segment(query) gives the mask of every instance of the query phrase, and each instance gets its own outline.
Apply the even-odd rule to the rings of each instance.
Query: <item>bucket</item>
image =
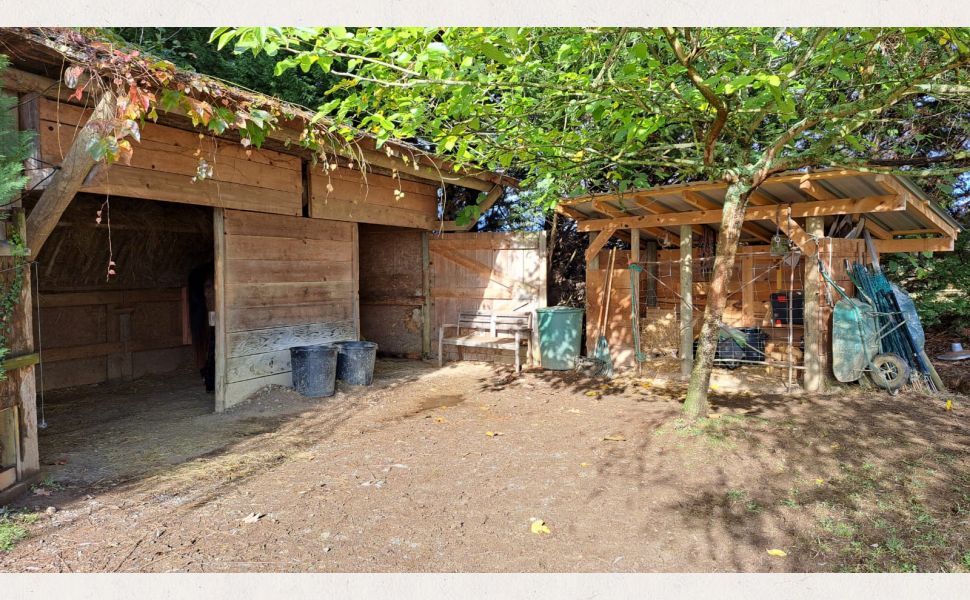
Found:
[[[580,356],[583,318],[584,313],[583,309],[562,306],[556,306],[536,309],[538,320],[538,331],[541,368],[552,370],[569,370],[576,367],[576,359]]]
[[[377,347],[377,343],[366,341],[345,341],[334,344],[338,349],[337,367],[336,378],[350,385],[370,385],[373,381],[373,376]]]
[[[301,394],[311,398],[332,396],[334,393],[338,351],[336,347],[331,345],[314,345],[312,346],[298,346],[290,348],[293,388]]]

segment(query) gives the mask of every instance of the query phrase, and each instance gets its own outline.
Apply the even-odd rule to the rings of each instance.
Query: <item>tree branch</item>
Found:
[[[723,101],[705,82],[692,65],[690,58],[685,51],[672,27],[664,27],[664,33],[679,62],[687,71],[688,76],[694,86],[716,110],[716,117],[705,138],[704,153],[704,162],[708,167],[714,164],[714,151],[716,142],[727,121],[728,113],[726,106]]]

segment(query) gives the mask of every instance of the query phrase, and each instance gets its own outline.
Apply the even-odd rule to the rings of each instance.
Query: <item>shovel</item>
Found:
[[[607,377],[612,377],[613,373],[613,366],[609,348],[605,333],[605,329],[609,316],[609,309],[613,274],[615,262],[615,253],[616,249],[612,247],[610,254],[605,289],[605,295],[603,299],[598,326],[599,334],[594,352],[593,358],[597,361],[604,365],[603,372]]]

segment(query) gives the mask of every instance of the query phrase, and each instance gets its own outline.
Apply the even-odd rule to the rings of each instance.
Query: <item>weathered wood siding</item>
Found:
[[[81,190],[88,192],[219,207],[293,215],[300,215],[302,211],[302,167],[300,158],[266,149],[249,151],[237,143],[200,137],[195,133],[148,122],[141,131],[141,142],[133,142],[134,151],[129,165],[115,164],[107,168],[97,168]],[[80,123],[85,122],[91,111],[47,99],[39,99],[39,133],[41,158],[48,163],[59,164],[70,147]],[[196,174],[200,159],[204,159],[213,169],[213,177],[192,183],[191,178]]]
[[[318,164],[310,173],[310,215],[315,218],[376,224],[422,229],[433,229],[438,222],[438,209],[437,186],[431,184],[399,179],[375,173],[362,174],[359,170],[342,166],[334,170],[329,170]],[[395,191],[402,192],[404,196],[395,196]]]
[[[419,358],[422,352],[423,308],[425,300],[421,230],[362,224],[359,228],[360,270],[360,304],[361,338],[378,343],[380,355]]]
[[[192,358],[191,339],[188,334],[184,288],[41,293],[40,298],[41,334],[43,342],[44,386],[47,390],[119,379],[130,379],[148,374],[172,371],[190,362]]]
[[[223,268],[224,338],[222,345],[224,361],[224,399],[217,398],[217,411],[245,400],[250,394],[269,384],[292,385],[289,347],[357,338],[357,224],[352,223],[226,210],[223,218],[224,240],[217,240],[216,269]]]
[[[546,306],[546,241],[544,232],[529,233],[454,233],[432,238],[429,244],[431,263],[431,293],[433,301],[433,319],[432,338],[436,341],[440,325],[446,323],[456,323],[460,312],[468,311],[525,312]],[[507,351],[492,351],[470,348],[444,347],[446,361],[461,358],[512,362],[513,354]],[[533,339],[534,358],[538,358],[538,342],[535,333]]]

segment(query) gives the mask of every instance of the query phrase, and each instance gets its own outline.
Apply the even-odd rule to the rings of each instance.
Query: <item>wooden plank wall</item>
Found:
[[[241,402],[266,384],[292,385],[289,347],[358,338],[357,292],[358,268],[356,223],[323,220],[226,210],[223,217],[225,338],[221,346],[224,350],[224,398],[217,398],[217,411]],[[217,239],[217,270],[220,263]]]
[[[361,338],[378,343],[380,355],[420,359],[423,348],[423,329],[424,317],[422,308],[425,302],[422,230],[364,224],[359,226]]]
[[[335,170],[328,170],[320,164],[311,170],[309,181],[310,216],[317,218],[423,229],[434,229],[438,223],[438,187],[432,184],[405,180],[375,173],[368,173],[365,178],[359,170],[341,166]],[[395,196],[395,191],[399,191],[403,196]]]
[[[96,170],[82,189],[87,192],[237,209],[296,215],[302,214],[302,167],[301,158],[266,149],[250,151],[234,142],[201,138],[196,133],[147,122],[141,132],[141,143],[135,142],[130,166],[118,164]],[[92,111],[42,98],[39,102],[39,131],[41,159],[59,165],[72,142],[79,125]],[[213,177],[192,183],[191,179],[196,173],[201,157],[213,167]]]
[[[602,303],[604,299],[609,262],[609,250],[600,252],[599,269],[588,269],[586,275],[587,288],[586,325],[586,348],[588,357],[592,355],[601,332],[605,335],[609,346],[614,365],[627,366],[634,366],[636,362],[631,315],[632,311],[632,290],[630,272],[628,267],[630,251],[617,249],[616,252],[608,311],[605,327],[601,330],[598,325]],[[641,284],[641,297],[645,289]]]
[[[126,380],[148,374],[172,371],[190,362],[192,357],[191,340],[186,331],[187,321],[184,288],[41,293],[39,298],[41,334],[43,343],[43,383],[46,390],[122,379]]]
[[[546,241],[544,232],[528,233],[458,233],[446,234],[430,239],[432,314],[432,344],[435,348],[439,327],[445,323],[455,323],[461,311],[490,311],[505,312],[532,311],[546,305]],[[465,348],[460,351],[454,347],[445,347],[445,360],[455,360],[460,357],[511,362],[514,356],[508,351],[487,352],[476,349]],[[535,333],[533,339],[534,360],[538,360],[538,342]],[[457,263],[447,256],[457,256],[464,264]]]

